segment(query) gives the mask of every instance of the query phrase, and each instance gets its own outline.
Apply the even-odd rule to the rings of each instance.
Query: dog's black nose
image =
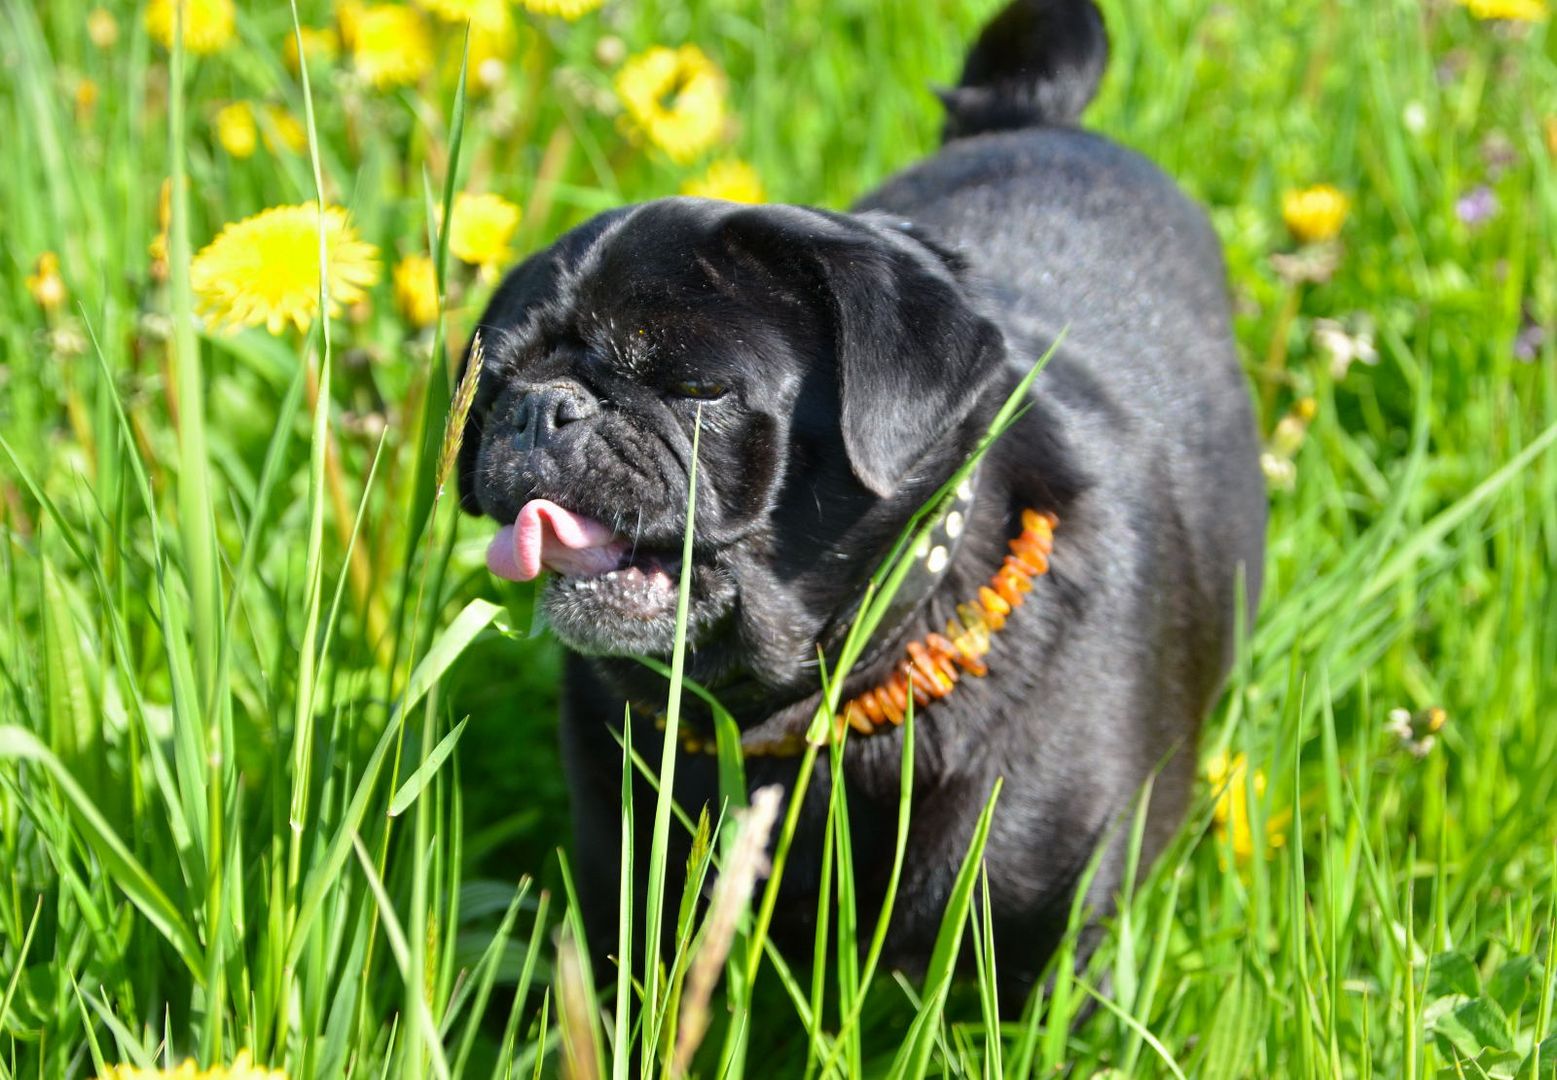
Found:
[[[594,415],[599,410],[595,399],[581,387],[572,383],[560,383],[529,389],[520,400],[514,414],[514,447],[523,452],[527,452],[550,441],[561,428]]]

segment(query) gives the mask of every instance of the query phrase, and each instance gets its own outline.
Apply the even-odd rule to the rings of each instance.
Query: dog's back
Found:
[[[1074,426],[1077,464],[1107,488],[1122,470],[1170,478],[1187,519],[1206,599],[1231,612],[1234,566],[1244,567],[1247,611],[1251,617],[1259,593],[1265,520],[1265,497],[1247,388],[1236,356],[1220,245],[1205,215],[1161,170],[1141,155],[1075,126],[1097,89],[1108,58],[1107,32],[1092,0],[1015,0],[988,25],[970,52],[960,85],[941,94],[947,113],[942,152],[900,173],[856,207],[901,216],[955,248],[985,299],[985,312],[1023,352],[1008,352],[1009,360],[1024,371],[1057,339],[1064,342],[1035,389]],[[1232,635],[1226,627],[1217,650],[1225,664]]]

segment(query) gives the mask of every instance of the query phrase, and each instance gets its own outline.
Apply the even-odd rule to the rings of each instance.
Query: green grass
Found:
[[[498,191],[526,208],[518,242],[526,251],[603,207],[675,192],[707,159],[682,167],[629,142],[602,108],[611,47],[695,41],[730,74],[730,152],[755,164],[772,199],[839,206],[933,146],[939,119],[926,85],[954,80],[964,42],[1000,2],[619,2],[574,24],[529,17],[501,86],[458,96],[463,34],[439,29],[439,70],[414,90],[372,92],[327,63],[305,85],[281,60],[293,17],[286,4],[246,5],[236,41],[214,57],[172,57],[146,37],[136,4],[113,2],[119,41],[103,50],[88,39],[86,0],[0,0],[0,107],[7,152],[0,193],[0,860],[0,1078],[95,1076],[108,1063],[228,1062],[243,1048],[297,1077],[414,1076],[661,1075],[674,1047],[707,923],[690,898],[736,844],[737,807],[632,807],[668,830],[699,829],[692,867],[652,864],[677,934],[658,971],[590,970],[559,844],[567,829],[555,742],[557,646],[531,632],[530,593],[491,582],[481,563],[486,533],[439,496],[449,366],[490,285],[448,256],[446,327],[408,331],[385,275],[369,302],[301,335],[209,335],[191,322],[186,257],[232,220],[324,191],[384,256],[440,252],[439,213],[457,190]],[[1305,398],[1315,409],[1273,503],[1264,603],[1203,740],[1202,756],[1243,755],[1257,780],[1218,791],[1206,784],[1176,844],[1120,897],[1089,964],[1075,971],[1070,935],[1043,995],[1017,1016],[1000,1013],[974,846],[926,979],[879,970],[855,909],[847,817],[833,806],[817,952],[838,963],[780,956],[764,944],[763,885],[738,927],[692,1073],[705,1076],[1095,1075],[1557,1076],[1557,264],[1557,35],[1547,22],[1514,34],[1447,4],[1321,0],[1106,0],[1115,58],[1088,124],[1153,157],[1209,209],[1226,246],[1239,340],[1268,433]],[[1282,191],[1333,182],[1354,198],[1329,279],[1292,285],[1271,258],[1294,250],[1279,217]],[[230,159],[213,138],[213,111],[228,100],[273,101],[308,125],[315,150]],[[1318,319],[1370,327],[1379,362],[1333,373]],[[45,312],[26,286],[42,251],[58,252],[69,302]],[[1448,716],[1421,757],[1385,726],[1393,709]],[[162,178],[176,175],[168,279],[150,274]],[[1486,184],[1499,207],[1484,224],[1459,221],[1455,201]],[[1513,353],[1531,321],[1547,333],[1531,360]],[[639,729],[623,758],[660,770]],[[621,951],[656,940],[638,911]],[[303,25],[324,25],[329,4],[298,0]],[[74,104],[83,79],[98,89],[91,109]]]

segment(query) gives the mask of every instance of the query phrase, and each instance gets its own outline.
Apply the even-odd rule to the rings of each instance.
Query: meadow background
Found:
[[[532,632],[528,591],[494,582],[481,565],[488,528],[460,516],[444,481],[450,366],[502,266],[600,209],[684,190],[840,207],[935,144],[940,117],[929,84],[954,82],[966,42],[1002,0],[605,0],[422,0],[421,4],[297,1],[304,68],[288,4],[193,2],[179,49],[166,3],[0,0],[0,966],[0,1078],[127,1076],[193,1059],[214,1076],[527,1075],[658,1075],[698,1021],[687,961],[715,934],[683,904],[680,947],[651,985],[582,963],[564,870],[567,824],[554,731],[558,647]],[[1116,906],[1094,958],[1015,1014],[993,999],[971,857],[935,969],[924,980],[764,953],[760,925],[744,918],[691,1070],[700,1076],[1557,1076],[1557,715],[1557,36],[1540,1],[1104,0],[1114,59],[1088,124],[1153,157],[1208,209],[1226,247],[1239,339],[1266,436],[1272,512],[1264,607],[1203,741],[1206,784],[1179,842]],[[223,257],[189,264],[228,224],[320,194],[346,213],[326,234],[340,303],[322,320],[316,290],[317,225],[254,234],[263,274]],[[260,278],[304,293],[273,325],[234,330],[242,295],[219,284]],[[849,872],[840,858],[829,935],[856,953]],[[694,870],[739,857],[733,814]],[[945,979],[956,945],[972,978]]]

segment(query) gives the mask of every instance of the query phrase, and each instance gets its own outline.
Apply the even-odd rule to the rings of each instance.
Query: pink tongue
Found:
[[[627,546],[606,524],[575,514],[550,501],[538,499],[525,503],[514,524],[503,526],[493,539],[487,553],[488,568],[496,575],[512,581],[530,581],[546,568],[565,576],[595,576],[616,569]]]

